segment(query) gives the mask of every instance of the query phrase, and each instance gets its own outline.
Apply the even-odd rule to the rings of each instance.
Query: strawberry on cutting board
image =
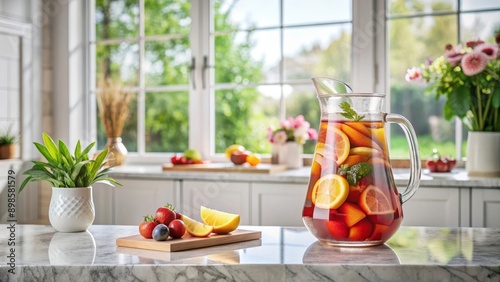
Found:
[[[144,221],[140,223],[139,228],[140,235],[147,239],[152,239],[152,233],[154,229],[158,224],[154,219],[152,216],[145,216],[144,219]]]

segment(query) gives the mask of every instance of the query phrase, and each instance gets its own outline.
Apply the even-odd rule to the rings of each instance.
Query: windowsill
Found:
[[[257,173],[221,172],[184,172],[172,171],[164,172],[160,164],[125,164],[125,165],[113,168],[109,175],[116,178],[123,178],[161,180],[184,180],[207,181],[223,181],[246,182],[280,183],[299,184],[307,185],[309,180],[310,166],[305,166],[298,169],[292,169],[271,174]],[[500,188],[500,177],[469,177],[463,168],[455,168],[452,173],[434,174],[428,174],[426,169],[423,170],[420,187],[448,187],[452,188],[465,187]],[[402,187],[406,186],[409,178],[409,170],[404,168],[395,168],[393,171],[395,181],[397,186]]]

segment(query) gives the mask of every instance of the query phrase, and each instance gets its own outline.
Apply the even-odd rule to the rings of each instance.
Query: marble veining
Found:
[[[129,177],[143,179],[179,179],[209,181],[233,181],[256,182],[291,183],[308,184],[310,173],[310,167],[304,167],[297,169],[292,169],[271,174],[224,172],[187,172],[173,171],[163,172],[160,165],[124,165],[119,167],[115,167],[110,174],[114,177]],[[470,187],[493,188],[500,189],[500,177],[469,177],[463,168],[456,168],[453,173],[433,174],[429,174],[425,168],[423,171],[420,187]],[[393,169],[394,178],[398,186],[405,186],[408,182],[409,174],[408,169]]]
[[[9,251],[6,241],[2,239],[0,246],[0,281],[233,281],[500,281],[500,229],[482,228],[402,227],[385,245],[365,248],[340,248],[322,245],[303,227],[241,226],[249,230],[261,230],[262,239],[252,241],[171,253],[119,247],[115,245],[116,238],[137,234],[137,226],[114,226],[92,225],[87,232],[69,233],[58,233],[51,226],[39,225],[17,225],[16,236],[16,274],[9,274],[6,258]],[[7,225],[0,225],[0,238],[7,238]]]

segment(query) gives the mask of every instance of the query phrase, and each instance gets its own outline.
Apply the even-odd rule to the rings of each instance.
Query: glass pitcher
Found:
[[[400,115],[383,112],[385,94],[371,94],[352,93],[349,87],[331,87],[346,84],[327,78],[312,78],[321,108],[321,120],[314,157],[311,167],[309,184],[302,215],[305,226],[322,243],[338,246],[371,246],[383,244],[396,232],[401,224],[403,216],[402,204],[412,197],[419,185],[421,174],[421,165],[416,137],[413,128],[407,119]],[[399,193],[394,180],[388,150],[384,127],[386,123],[398,123],[403,129],[409,144],[411,169],[408,186],[405,191]]]

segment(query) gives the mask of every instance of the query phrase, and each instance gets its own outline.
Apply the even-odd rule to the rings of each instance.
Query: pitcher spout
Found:
[[[351,93],[353,92],[351,87],[346,83],[341,81],[330,78],[322,77],[313,77],[312,80],[318,96],[321,95],[338,94],[347,93]]]

